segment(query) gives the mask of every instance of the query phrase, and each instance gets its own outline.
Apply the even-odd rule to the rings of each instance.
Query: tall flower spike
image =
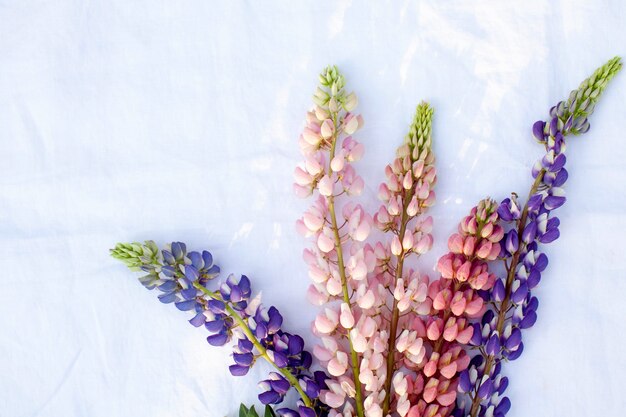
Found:
[[[539,121],[533,125],[533,136],[545,146],[546,154],[536,162],[532,170],[534,180],[526,202],[521,210],[516,195],[503,201],[498,210],[502,219],[511,226],[503,237],[501,256],[508,272],[505,280],[497,280],[488,296],[495,308],[486,311],[480,324],[476,324],[472,343],[480,348],[481,354],[473,359],[469,368],[461,377],[460,391],[467,393],[468,401],[460,401],[458,415],[463,416],[467,411],[471,417],[492,415],[502,417],[507,413],[511,405],[510,400],[503,396],[509,381],[500,375],[502,360],[516,360],[523,352],[522,331],[532,326],[537,318],[538,299],[532,295],[532,290],[539,284],[542,274],[548,263],[548,257],[540,251],[540,246],[558,239],[560,221],[552,212],[565,203],[565,195],[562,187],[568,178],[565,163],[566,136],[586,133],[590,127],[588,117],[592,114],[597,101],[609,82],[622,67],[621,59],[617,56],[598,69],[575,90],[571,92],[568,100],[560,102],[550,110],[550,118],[547,122]]]
[[[299,336],[285,332],[281,329],[283,318],[274,306],[267,309],[262,306],[259,298],[252,299],[251,283],[247,276],[238,277],[231,275],[214,290],[209,290],[210,281],[220,273],[219,267],[213,265],[213,258],[209,252],[188,252],[184,243],[175,241],[161,252],[153,241],[148,241],[144,244],[136,243],[127,244],[121,243],[111,250],[111,255],[125,263],[129,268],[146,272],[139,280],[148,289],[157,289],[163,293],[157,298],[164,303],[174,303],[180,311],[194,311],[195,315],[188,321],[195,327],[203,326],[211,333],[207,338],[208,343],[214,346],[222,346],[234,339],[233,356],[234,363],[228,368],[233,376],[246,375],[251,367],[260,357],[270,363],[277,370],[259,384],[263,391],[258,397],[263,404],[280,404],[287,393],[293,387],[299,394],[298,411],[287,408],[278,409],[277,414],[287,416],[320,417],[327,414],[327,408],[319,399],[320,391],[327,388],[325,383],[327,376],[322,372],[311,373],[312,355],[304,349],[304,340]]]
[[[435,200],[434,186],[436,182],[436,172],[431,144],[433,109],[423,101],[417,108],[412,124],[403,144],[398,148],[396,158],[385,170],[387,180],[379,186],[379,198],[384,202],[374,217],[375,224],[381,231],[389,233],[390,239],[385,243],[379,242],[376,247],[377,266],[372,279],[377,285],[388,289],[391,296],[386,309],[381,312],[382,323],[378,331],[380,340],[387,339],[387,352],[386,365],[375,371],[385,381],[373,398],[383,398],[382,415],[388,415],[392,404],[392,380],[401,381],[405,375],[401,369],[405,363],[409,369],[421,365],[425,352],[422,339],[413,332],[404,331],[400,336],[398,332],[410,318],[410,313],[425,314],[429,312],[431,304],[427,299],[428,278],[406,267],[404,262],[412,256],[416,257],[428,251],[432,246],[432,218],[425,213]],[[407,393],[396,391],[395,405],[407,403]],[[409,409],[400,407],[400,415],[404,416]],[[401,313],[404,318],[400,320]]]
[[[363,124],[362,116],[352,113],[357,103],[356,94],[344,92],[345,80],[335,67],[327,67],[320,76],[320,84],[314,96],[315,108],[307,114],[307,123],[300,138],[300,147],[306,161],[296,168],[294,189],[297,195],[305,197],[317,192],[317,200],[297,223],[298,230],[314,242],[314,248],[305,250],[304,256],[313,283],[309,290],[310,300],[316,304],[327,304],[314,321],[314,332],[321,337],[322,344],[313,351],[334,378],[327,384],[329,388],[321,393],[322,401],[335,408],[364,417],[363,385],[374,383],[368,378],[365,352],[374,341],[372,337],[377,326],[368,313],[375,311],[380,302],[379,289],[368,284],[367,275],[373,270],[375,262],[372,247],[360,244],[368,237],[371,227],[371,219],[361,206],[350,202],[342,203],[338,197],[344,194],[351,196],[360,194],[364,182],[355,172],[352,163],[360,159],[364,148],[352,136]],[[330,411],[332,415],[342,411]]]
[[[458,232],[449,237],[448,246],[450,252],[439,259],[437,267],[441,277],[429,285],[428,295],[433,304],[430,316],[426,318],[415,317],[411,323],[418,335],[429,341],[431,348],[427,354],[426,362],[414,379],[410,380],[411,389],[407,397],[412,401],[408,416],[448,416],[453,410],[457,394],[458,374],[469,366],[470,359],[463,347],[468,344],[474,332],[469,320],[482,314],[485,308],[484,301],[478,293],[492,287],[496,277],[488,271],[487,262],[495,259],[500,251],[500,241],[504,233],[502,227],[498,225],[497,202],[485,198],[460,222]]]

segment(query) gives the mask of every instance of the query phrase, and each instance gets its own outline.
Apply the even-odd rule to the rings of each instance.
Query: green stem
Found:
[[[505,297],[502,302],[498,314],[496,329],[499,335],[501,334],[506,320],[506,313],[509,308],[513,282],[514,284],[516,270],[520,260],[521,253],[525,244],[520,240],[525,226],[528,215],[528,201],[532,195],[536,193],[546,171],[542,169],[537,176],[531,188],[518,225],[518,232],[519,246],[512,259],[508,272],[505,290]],[[476,417],[479,409],[481,401],[477,394],[477,388],[475,395],[472,401],[472,406],[470,412],[470,417]],[[493,366],[495,365],[495,355],[488,355],[483,375],[489,375]]]
[[[338,262],[338,268],[342,285],[343,299],[346,304],[351,308],[350,294],[348,290],[343,253],[336,216],[334,201],[334,195],[328,196],[328,204],[332,228],[334,234],[335,246]],[[355,386],[355,398],[357,417],[364,417],[364,412],[362,393],[362,389],[360,379],[360,370],[359,357],[358,353],[354,350],[352,341],[349,332],[347,332],[347,338],[349,343],[351,358],[351,365],[353,373]],[[329,162],[334,158],[337,139],[337,133],[335,133],[331,146]],[[339,131],[338,130],[337,122],[334,116],[335,132]]]
[[[263,346],[252,332],[247,324],[237,312],[215,292],[210,291],[198,283],[194,283],[194,287],[213,299],[224,302],[226,311],[232,317],[242,330],[246,336],[252,343],[262,357],[269,363],[290,382],[291,386],[296,389],[307,408],[312,406],[312,402],[311,400],[301,387],[296,377],[290,373],[287,369],[278,367],[268,354],[267,349]]]
[[[387,415],[389,411],[391,400],[391,385],[393,376],[395,369],[395,348],[397,333],[397,329],[399,318],[398,301],[393,297],[392,318],[390,325],[390,330],[388,342],[387,365],[387,373],[384,386],[385,392],[385,397],[383,405],[383,415]],[[405,196],[404,200],[400,231],[398,235],[401,245],[405,235],[407,225],[410,219],[407,213],[407,208],[413,196],[413,188],[411,188]],[[401,254],[397,256],[397,260],[394,281],[394,288],[396,282],[402,277],[403,271],[403,263],[406,255],[403,248]]]

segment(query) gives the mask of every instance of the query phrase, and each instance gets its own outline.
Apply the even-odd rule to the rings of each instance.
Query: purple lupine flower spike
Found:
[[[546,154],[534,164],[531,173],[534,181],[524,208],[520,211],[516,195],[503,200],[498,210],[502,223],[509,225],[509,230],[504,234],[500,256],[506,264],[507,275],[505,279],[498,279],[491,290],[484,295],[492,301],[493,309],[486,310],[480,323],[474,324],[474,334],[470,343],[480,347],[481,354],[473,358],[468,368],[460,376],[459,390],[468,396],[459,400],[454,416],[487,416],[504,417],[511,406],[510,400],[503,396],[509,381],[500,375],[502,360],[516,360],[523,352],[522,330],[532,327],[537,319],[538,300],[531,292],[540,282],[542,273],[548,265],[548,257],[540,251],[540,244],[546,244],[558,239],[560,222],[553,212],[565,203],[566,197],[562,187],[569,177],[565,167],[566,136],[583,134],[589,130],[588,118],[606,85],[621,68],[621,59],[615,58],[601,67],[564,101],[551,108],[549,121],[537,121],[532,128],[532,135],[545,146]]]
[[[259,384],[263,392],[258,397],[263,404],[277,404],[282,403],[288,391],[293,387],[300,395],[296,410],[285,408],[277,410],[278,414],[302,417],[321,417],[327,414],[327,407],[319,399],[320,391],[327,389],[325,381],[329,378],[322,372],[311,373],[312,355],[305,350],[303,337],[282,331],[283,317],[276,307],[264,308],[257,299],[253,299],[250,279],[246,276],[231,275],[213,290],[209,289],[209,282],[219,274],[220,269],[213,264],[213,258],[209,252],[188,252],[185,243],[174,242],[161,252],[152,241],[144,243],[118,244],[111,252],[112,256],[122,261],[133,270],[142,270],[148,274],[140,278],[140,282],[149,289],[157,289],[162,292],[158,297],[162,303],[173,303],[181,311],[194,311],[195,315],[188,321],[195,327],[203,326],[210,333],[206,341],[213,346],[222,346],[231,341],[236,341],[233,347],[233,364],[228,367],[233,376],[245,376],[258,358],[264,358],[277,369]]]

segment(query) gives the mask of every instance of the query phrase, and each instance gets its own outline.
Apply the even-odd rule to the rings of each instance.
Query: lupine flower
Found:
[[[187,252],[185,243],[175,242],[160,251],[152,240],[144,243],[118,244],[111,252],[112,256],[120,260],[132,269],[147,272],[139,281],[148,289],[157,289],[163,293],[157,298],[164,303],[174,303],[179,310],[196,312],[189,322],[196,327],[204,326],[210,334],[207,338],[208,343],[214,346],[222,346],[233,340],[233,364],[228,367],[233,376],[246,375],[251,367],[260,357],[266,360],[277,370],[259,384],[263,392],[258,397],[263,404],[280,404],[291,387],[296,389],[300,396],[298,411],[284,407],[276,411],[281,416],[320,417],[327,414],[326,406],[319,401],[320,390],[327,389],[325,382],[328,377],[321,371],[310,373],[312,355],[304,349],[304,340],[299,336],[282,331],[283,318],[275,307],[263,308],[258,298],[252,299],[251,283],[248,277],[231,275],[214,290],[209,289],[211,280],[219,274],[220,270],[214,263],[209,251],[197,252]]]
[[[386,359],[378,368],[368,371],[383,383],[378,383],[368,397],[372,402],[371,407],[380,407],[380,415],[387,415],[393,404],[401,417],[406,415],[409,407],[408,396],[403,384],[406,368],[415,369],[422,364],[426,351],[422,338],[417,336],[416,331],[407,329],[400,331],[412,317],[406,313],[428,314],[431,307],[430,301],[427,297],[428,277],[404,266],[406,260],[427,252],[432,246],[432,218],[424,213],[434,204],[435,196],[433,189],[436,182],[436,170],[434,164],[434,155],[431,149],[431,132],[433,109],[426,103],[421,103],[417,108],[413,122],[402,146],[398,147],[396,159],[385,168],[386,181],[380,185],[378,194],[383,203],[374,217],[374,222],[377,227],[391,236],[388,242],[379,242],[376,246],[377,265],[371,280],[382,288],[387,288],[386,307],[382,309],[378,317],[379,323],[376,338],[382,341],[387,340]],[[397,381],[393,397],[392,381]],[[400,320],[401,313],[405,317]]]
[[[586,133],[590,127],[588,118],[592,113],[596,103],[608,83],[622,67],[621,59],[614,58],[598,69],[575,90],[571,92],[568,100],[560,102],[550,110],[550,118],[547,122],[539,121],[533,125],[533,136],[545,146],[546,154],[533,166],[532,173],[534,181],[525,204],[522,209],[516,195],[502,201],[498,210],[501,218],[510,228],[503,237],[500,257],[504,260],[508,273],[505,280],[498,279],[487,295],[495,307],[486,311],[480,323],[475,324],[472,344],[481,347],[481,354],[472,359],[471,365],[461,376],[460,392],[466,392],[469,400],[460,402],[456,415],[503,417],[511,407],[510,400],[503,395],[508,383],[507,378],[500,375],[502,360],[516,360],[523,352],[522,330],[532,327],[537,318],[538,299],[531,292],[539,283],[543,272],[548,264],[548,256],[540,251],[541,245],[558,239],[560,222],[553,212],[565,203],[565,194],[562,187],[568,178],[565,163],[566,136]]]
[[[558,239],[560,222],[553,212],[566,202],[563,186],[567,180],[565,136],[586,133],[590,127],[588,119],[607,84],[622,67],[620,59],[616,57],[597,70],[564,100],[550,110],[550,119],[533,124],[532,134],[547,150],[531,169],[534,182],[523,206],[515,193],[498,205],[491,199],[482,200],[460,224],[458,231],[448,239],[449,252],[438,260],[439,279],[433,281],[403,263],[411,256],[424,254],[432,247],[432,219],[424,213],[434,203],[436,175],[430,137],[432,109],[423,102],[418,108],[410,131],[395,160],[385,169],[386,181],[378,190],[383,204],[372,219],[362,207],[339,196],[359,196],[365,184],[352,165],[363,156],[364,147],[351,136],[363,126],[363,119],[353,112],[357,104],[356,94],[344,92],[345,80],[334,66],[323,71],[313,99],[315,106],[307,115],[307,123],[298,141],[305,160],[295,170],[294,192],[303,198],[316,193],[316,200],[297,223],[297,230],[313,242],[313,248],[303,251],[312,283],[307,294],[312,303],[322,306],[311,328],[321,341],[312,352],[329,373],[311,370],[313,356],[305,350],[303,338],[282,330],[283,317],[275,307],[263,308],[258,297],[253,298],[249,277],[231,275],[219,285],[210,283],[220,272],[208,251],[188,252],[184,243],[174,242],[161,251],[153,242],[118,244],[110,253],[132,269],[146,272],[139,280],[149,289],[158,289],[160,301],[194,313],[188,322],[209,332],[207,342],[214,346],[233,345],[233,363],[228,367],[233,376],[245,375],[260,357],[275,368],[259,385],[267,415],[275,415],[270,405],[281,404],[292,387],[300,395],[296,407],[275,410],[282,417],[478,417],[504,417],[512,405],[505,394],[509,379],[501,374],[503,360],[516,360],[523,351],[522,330],[532,327],[537,319],[538,299],[532,294],[549,262],[541,246]],[[366,242],[374,225],[390,237],[371,246]],[[489,271],[489,262],[503,260],[507,275],[500,279]],[[241,405],[240,417],[256,417],[256,411]],[[466,345],[474,345],[479,353],[471,358]]]
[[[307,114],[307,122],[299,142],[305,162],[295,169],[295,193],[304,198],[317,191],[317,198],[311,207],[297,223],[297,228],[303,235],[312,239],[314,247],[304,251],[304,258],[309,267],[309,275],[313,282],[309,290],[309,297],[315,305],[328,304],[319,312],[312,329],[321,339],[322,345],[315,348],[314,353],[334,379],[326,383],[329,388],[321,391],[320,398],[333,409],[331,416],[343,412],[350,414],[354,412],[360,417],[364,416],[363,388],[377,383],[369,370],[382,361],[382,353],[372,356],[368,349],[371,344],[383,345],[387,342],[373,339],[378,323],[369,316],[381,305],[380,289],[370,284],[367,277],[376,264],[371,246],[360,244],[368,237],[371,227],[371,219],[361,206],[342,202],[337,197],[343,194],[351,196],[360,194],[363,188],[363,180],[355,172],[352,163],[360,159],[364,148],[352,136],[363,124],[362,116],[352,113],[357,103],[356,95],[344,91],[345,80],[335,67],[327,67],[320,76],[320,84],[313,98],[316,107]]]
[[[479,202],[461,222],[457,232],[448,239],[448,247],[450,252],[439,259],[437,269],[441,275],[439,279],[430,283],[427,295],[432,302],[432,311],[427,318],[415,317],[411,324],[417,335],[428,341],[432,347],[426,357],[425,362],[415,377],[407,376],[408,396],[411,406],[407,413],[409,417],[430,416],[448,416],[452,412],[457,395],[458,377],[459,373],[468,367],[470,360],[464,349],[464,345],[468,344],[474,332],[469,320],[482,314],[485,309],[484,301],[478,292],[487,290],[493,286],[496,277],[487,269],[487,262],[495,259],[500,251],[500,242],[504,233],[502,227],[498,225],[497,203],[489,198]]]

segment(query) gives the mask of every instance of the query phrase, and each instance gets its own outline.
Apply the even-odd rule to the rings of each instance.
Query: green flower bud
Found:
[[[572,91],[568,100],[567,107],[571,112],[565,115],[573,114],[575,118],[582,116],[586,117],[592,114],[596,104],[609,82],[622,68],[622,62],[620,57],[615,57],[602,66],[595,70],[593,74],[582,82],[577,90]]]
[[[431,145],[432,122],[434,110],[427,102],[422,102],[417,107],[413,122],[410,127],[409,132],[405,139],[406,143],[412,148],[417,149],[419,153],[425,149],[430,149]]]
[[[159,257],[159,250],[154,241],[147,241],[143,244],[137,242],[129,243],[119,243],[112,249],[110,249],[110,255],[114,258],[119,260],[126,264],[131,270],[139,270],[141,266],[153,264],[157,262]]]

